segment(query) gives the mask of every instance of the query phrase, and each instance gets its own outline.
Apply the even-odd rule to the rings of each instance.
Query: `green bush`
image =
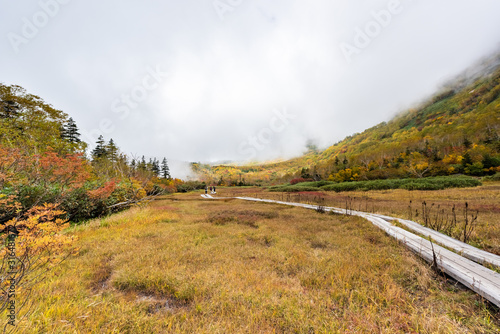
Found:
[[[297,185],[293,185],[273,186],[268,188],[269,191],[274,192],[302,192],[315,191],[322,190],[318,187],[306,186],[301,186]]]
[[[51,185],[43,186],[39,184],[32,185],[20,185],[15,194],[17,198],[21,204],[23,208],[29,208],[37,205],[41,205],[45,203],[55,203],[61,197],[62,193],[60,188],[55,185]]]
[[[297,184],[297,186],[306,187],[322,187],[328,185],[333,184],[336,182],[328,181],[316,181],[312,182],[308,182]]]
[[[484,165],[480,162],[476,162],[472,164],[468,164],[465,168],[465,173],[469,175],[479,176],[483,176],[485,174],[484,169]]]
[[[393,189],[422,190],[437,190],[449,188],[454,188],[473,187],[481,185],[481,182],[475,178],[467,176],[442,176],[438,177],[433,177],[417,179],[393,179],[349,182],[335,183],[323,181],[310,183],[305,186],[303,184],[291,186],[287,185],[270,187],[268,191],[279,192],[323,191],[333,191],[337,192],[354,191],[386,190]],[[313,185],[327,184],[322,186],[315,186]]]
[[[206,186],[205,182],[193,181],[189,181],[182,184],[179,184],[177,187],[177,191],[181,193],[186,193],[191,191],[204,189],[207,187]]]
[[[486,182],[496,181],[500,181],[500,173],[496,173],[496,174],[489,176],[483,177],[482,180]]]
[[[449,188],[454,188],[473,187],[481,185],[480,181],[474,178],[465,176],[461,176],[457,177],[434,177],[418,179],[398,179],[380,180],[368,181],[350,182],[342,183],[321,187],[322,190],[341,192],[339,191],[352,191],[359,190],[363,191],[376,190],[401,189],[416,190],[437,190]]]

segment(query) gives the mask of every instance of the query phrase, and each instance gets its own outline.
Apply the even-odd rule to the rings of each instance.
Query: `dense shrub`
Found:
[[[304,187],[320,187],[332,184],[334,184],[334,182],[330,181],[315,181],[313,182],[307,182],[300,184],[299,185],[299,186]]]
[[[76,189],[67,194],[61,202],[60,208],[66,212],[68,220],[73,222],[77,222],[102,216],[118,211],[119,207],[111,208],[110,207],[123,201],[137,197],[130,185],[123,183],[115,186],[111,189],[105,185],[101,187],[93,183],[89,183],[84,186]],[[99,193],[103,194],[99,196],[95,195]]]
[[[480,162],[475,162],[472,164],[468,164],[465,168],[464,170],[466,174],[471,175],[478,176],[482,176],[485,174],[484,169],[484,165]]]
[[[422,190],[436,190],[450,188],[454,188],[473,187],[481,185],[481,182],[475,178],[466,176],[450,176],[448,177],[434,177],[414,179],[396,179],[378,180],[351,182],[334,183],[324,181],[300,184],[293,186],[286,185],[270,187],[268,191],[281,192],[324,191],[333,191],[337,192],[352,191],[388,190],[393,189]]]
[[[323,190],[340,192],[341,191],[351,191],[360,190],[364,191],[373,190],[401,189],[416,190],[436,190],[450,188],[454,188],[473,187],[481,185],[481,182],[475,178],[463,176],[457,177],[435,177],[415,179],[373,180],[375,181],[348,182],[325,186],[320,188]]]
[[[205,182],[193,181],[187,181],[187,182],[177,185],[177,191],[181,193],[187,193],[187,192],[196,190],[205,189],[206,188],[206,184]]]
[[[496,174],[489,176],[483,177],[483,181],[489,182],[492,181],[500,181],[500,173],[496,173]]]
[[[313,181],[313,179],[297,178],[293,179],[290,182],[291,185],[295,185],[301,183],[309,182]]]
[[[299,184],[296,185],[291,185],[273,186],[268,188],[269,191],[278,192],[300,192],[313,191],[317,191],[321,189],[318,187],[306,186],[302,186]]]

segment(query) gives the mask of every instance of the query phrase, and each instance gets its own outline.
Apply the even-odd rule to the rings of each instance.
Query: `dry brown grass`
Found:
[[[431,191],[386,190],[363,192],[359,191],[342,193],[328,192],[282,193],[269,193],[257,188],[252,188],[240,190],[233,188],[222,189],[222,195],[257,196],[263,198],[325,205],[346,208],[346,205],[354,210],[379,213],[406,219],[411,219],[423,224],[422,213],[422,202],[427,202],[427,208],[431,213],[431,219],[435,219],[436,213],[444,211],[444,218],[451,220],[453,205],[456,209],[458,224],[451,231],[451,237],[462,238],[463,234],[464,212],[465,203],[468,203],[469,215],[478,211],[478,219],[474,226],[469,243],[475,246],[496,254],[500,255],[500,183],[496,182],[473,188],[460,188]],[[442,220],[441,213],[438,219]]]
[[[326,333],[494,333],[500,330],[499,312],[471,292],[435,274],[429,266],[369,223],[360,218],[316,213],[310,210],[276,205],[250,203],[234,200],[218,201],[202,200],[198,194],[188,194],[159,201],[144,209],[134,209],[69,231],[79,237],[80,254],[68,260],[41,286],[34,297],[38,305],[29,321],[24,323],[21,331],[27,333]]]

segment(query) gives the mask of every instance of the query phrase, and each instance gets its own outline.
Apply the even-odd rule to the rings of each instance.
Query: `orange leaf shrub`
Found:
[[[98,199],[100,200],[104,199],[108,197],[113,193],[116,188],[116,182],[112,180],[112,181],[107,182],[104,186],[94,190],[91,190],[87,192],[90,198],[94,200]]]

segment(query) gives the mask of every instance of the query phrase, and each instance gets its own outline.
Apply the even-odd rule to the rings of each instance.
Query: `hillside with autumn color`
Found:
[[[420,178],[461,174],[482,177],[500,173],[500,68],[490,66],[487,71],[470,83],[462,78],[456,80],[445,89],[418,107],[402,113],[388,122],[384,122],[362,132],[350,136],[321,152],[313,150],[301,157],[282,162],[244,166],[230,165],[212,166],[193,162],[192,167],[201,180],[231,186],[258,185],[267,185],[322,180],[336,182],[343,182],[407,178]]]

